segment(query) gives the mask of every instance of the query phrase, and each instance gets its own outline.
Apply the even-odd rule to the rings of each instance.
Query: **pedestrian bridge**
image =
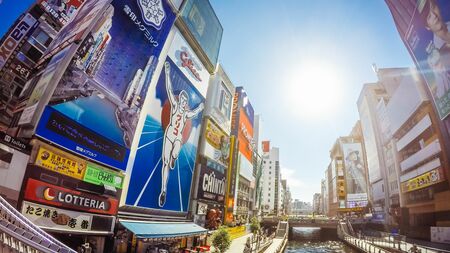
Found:
[[[323,228],[336,229],[339,222],[339,220],[337,219],[312,218],[311,218],[290,218],[288,219],[289,225],[289,227],[318,227]],[[283,220],[281,218],[277,217],[266,217],[262,219],[262,225],[267,227],[276,226],[277,226],[278,222]]]

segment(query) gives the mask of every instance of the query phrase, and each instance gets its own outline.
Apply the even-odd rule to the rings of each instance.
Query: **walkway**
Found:
[[[388,242],[389,238],[383,238],[387,241],[377,241],[375,239],[372,243],[383,247],[395,249],[399,249],[398,247],[398,243],[396,242],[397,243]],[[425,248],[418,244],[416,244],[416,247],[423,253],[431,253],[446,252],[450,252],[442,249],[428,248],[430,247]],[[412,248],[413,244],[406,242],[402,241],[400,245],[400,249],[403,251],[408,252],[409,249]],[[364,241],[371,242],[370,238],[368,241],[367,239]]]
[[[285,238],[274,238],[272,244],[263,252],[266,253],[277,253],[277,251],[283,243],[284,239]]]
[[[240,253],[244,250],[247,239],[248,238],[253,236],[252,232],[248,234],[243,236],[235,239],[232,242],[230,248],[225,252],[228,253]]]

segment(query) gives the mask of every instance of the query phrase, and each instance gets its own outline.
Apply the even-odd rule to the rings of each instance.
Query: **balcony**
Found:
[[[430,157],[442,151],[441,150],[440,144],[438,138],[431,143],[425,147],[409,157],[400,163],[401,171],[405,171],[421,162]]]
[[[399,151],[401,150],[410,143],[428,128],[431,126],[431,119],[429,115],[428,114],[423,118],[407,133],[401,138],[398,140],[397,145],[397,150]]]

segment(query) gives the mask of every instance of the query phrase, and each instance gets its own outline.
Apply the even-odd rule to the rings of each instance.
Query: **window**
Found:
[[[269,174],[271,174],[271,171],[269,171]]]

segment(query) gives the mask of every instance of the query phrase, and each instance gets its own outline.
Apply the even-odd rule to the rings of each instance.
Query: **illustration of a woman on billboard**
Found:
[[[174,169],[176,161],[183,145],[183,131],[188,120],[195,117],[203,110],[204,106],[202,102],[195,110],[189,110],[189,97],[187,92],[182,89],[177,98],[174,94],[170,77],[170,64],[165,61],[166,89],[170,106],[170,122],[165,130],[162,151],[162,159],[163,163],[162,168],[162,179],[161,190],[158,203],[160,207],[163,207],[166,201],[167,189],[167,184],[169,177],[169,171]]]
[[[345,158],[346,162],[347,176],[346,174],[347,180],[347,193],[366,193],[366,185],[364,173],[364,167],[360,156],[359,151],[354,151],[350,149],[346,157]]]

